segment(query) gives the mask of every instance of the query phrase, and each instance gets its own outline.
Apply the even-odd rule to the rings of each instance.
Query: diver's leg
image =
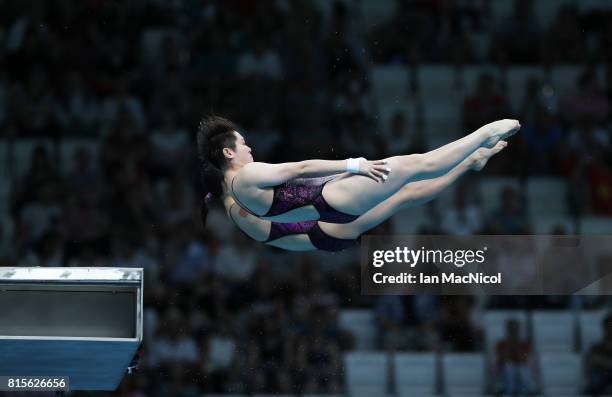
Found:
[[[329,183],[324,186],[324,197],[331,206],[339,211],[355,215],[361,215],[390,197],[408,183],[425,179],[432,179],[444,175],[481,147],[492,147],[503,138],[514,134],[520,127],[519,121],[506,119],[487,124],[467,136],[424,154],[416,154],[390,157],[386,159],[390,170],[388,177],[384,183],[378,183],[370,178],[360,175],[352,175],[351,177]]]
[[[408,183],[396,193],[359,217],[353,222],[346,224],[333,224],[320,222],[321,229],[332,236],[339,238],[355,238],[361,234],[375,227],[399,211],[403,209],[423,204],[435,198],[468,170],[480,171],[492,156],[504,149],[507,145],[506,141],[501,141],[493,148],[480,148],[454,168],[447,173],[437,178]]]

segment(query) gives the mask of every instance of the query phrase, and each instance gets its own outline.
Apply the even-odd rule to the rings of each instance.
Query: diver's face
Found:
[[[233,160],[243,165],[254,161],[251,148],[247,146],[246,142],[244,138],[241,134],[234,130],[234,134],[236,138],[235,145],[234,158]]]

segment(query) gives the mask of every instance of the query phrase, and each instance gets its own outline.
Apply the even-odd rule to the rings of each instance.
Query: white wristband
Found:
[[[347,161],[346,171],[354,174],[359,172],[359,163],[360,159],[358,158],[348,158]]]

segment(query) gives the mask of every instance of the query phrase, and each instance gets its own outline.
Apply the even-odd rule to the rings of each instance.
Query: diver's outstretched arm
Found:
[[[313,159],[297,162],[293,162],[274,164],[259,162],[247,163],[239,172],[239,177],[240,183],[261,188],[278,185],[295,178],[318,177],[338,174],[348,171],[347,165],[349,160],[325,160]],[[355,164],[355,169],[351,171],[356,174],[363,175],[372,179],[377,182],[383,182],[387,177],[389,170],[384,160],[369,161],[364,158],[354,159]]]

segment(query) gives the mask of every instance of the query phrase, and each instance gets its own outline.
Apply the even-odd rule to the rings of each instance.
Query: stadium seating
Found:
[[[362,13],[366,30],[371,30],[390,20],[396,14],[396,3],[394,2],[366,1],[368,2],[361,2],[362,6]],[[322,2],[331,3],[326,0],[322,0]]]
[[[533,218],[556,216],[562,216],[568,212],[566,206],[567,187],[563,179],[555,177],[532,177],[527,180],[526,187],[527,198],[529,214]]]
[[[357,393],[363,395],[382,395],[386,393],[389,371],[389,358],[386,353],[378,352],[361,352],[357,351],[348,353],[344,355],[344,366],[346,389],[350,395]]]
[[[537,235],[547,235],[552,234],[552,230],[557,226],[562,226],[567,234],[575,234],[574,220],[568,216],[532,216],[533,226],[533,233]]]
[[[498,208],[500,195],[503,188],[507,186],[511,186],[518,192],[521,190],[521,185],[518,179],[510,177],[496,177],[494,178],[481,178],[479,181],[480,194],[482,207],[485,214],[488,214]]]
[[[394,216],[391,220],[393,234],[401,235],[402,234],[407,235],[416,234],[422,226],[430,224],[429,215],[426,207],[420,206],[403,210],[396,214]]]
[[[512,108],[515,112],[519,110],[522,102],[525,98],[526,93],[525,90],[527,81],[533,76],[538,78],[542,83],[545,79],[544,69],[538,66],[516,66],[509,69],[506,76],[506,84],[508,91],[510,103]]]
[[[554,352],[565,353],[570,353],[574,351],[574,338],[575,320],[571,312],[565,311],[554,311],[533,311],[532,316],[533,332],[535,348],[542,353]]]
[[[89,152],[91,164],[94,165],[98,163],[101,149],[101,143],[96,139],[72,139],[68,140],[64,140],[60,145],[60,149],[61,171],[66,173],[74,169],[74,155],[76,151],[81,148],[85,148]]]
[[[43,139],[29,138],[27,139],[20,139],[15,141],[14,148],[14,171],[17,178],[23,177],[28,170],[31,164],[31,158],[35,148],[39,145],[43,146],[47,149],[49,156],[53,159],[54,152],[53,142],[49,139]]]
[[[475,395],[483,393],[486,387],[485,382],[485,363],[484,356],[479,353],[447,353],[442,357],[442,361],[444,386],[446,393],[453,395],[461,394],[468,395]]]
[[[580,334],[580,350],[584,353],[588,352],[591,347],[596,343],[602,341],[603,337],[603,329],[602,322],[603,320],[609,312],[608,310],[593,310],[591,311],[584,311],[579,314],[579,320],[580,326],[579,330]]]
[[[364,309],[346,309],[339,312],[339,323],[340,327],[351,332],[355,336],[356,342],[356,349],[361,350],[369,350],[374,348],[376,335],[376,326],[374,314],[372,310]]]
[[[570,353],[542,353],[540,359],[540,363],[543,392],[548,396],[574,396],[578,394],[581,389],[581,359],[579,355]]]
[[[408,74],[406,68],[402,66],[388,66],[386,67],[377,67],[372,70],[372,88],[375,100],[379,109],[385,107],[397,107],[406,102],[408,95]]]
[[[551,72],[551,81],[557,95],[562,97],[570,93],[577,88],[577,79],[584,70],[582,67],[571,65],[558,65],[553,68]]]
[[[436,357],[434,353],[396,353],[393,358],[393,369],[395,389],[399,395],[416,396],[435,394],[436,389],[437,373]]]
[[[609,234],[612,230],[612,217],[586,216],[581,219],[580,226],[580,232],[587,235],[592,234]]]

